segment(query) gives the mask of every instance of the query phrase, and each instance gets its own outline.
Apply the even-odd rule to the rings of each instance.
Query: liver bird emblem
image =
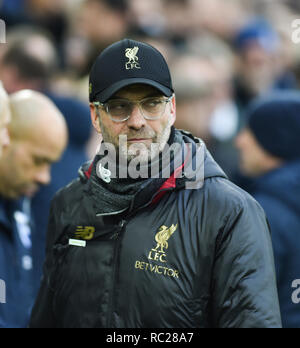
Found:
[[[168,240],[175,231],[177,228],[178,224],[174,225],[173,223],[172,226],[170,228],[166,228],[168,227],[164,225],[159,228],[159,232],[155,235],[155,240],[157,243],[157,245],[155,249],[153,250],[157,250],[160,248],[159,252],[164,253],[164,249],[167,249],[168,247]]]
[[[137,64],[138,60],[137,53],[139,49],[139,47],[135,47],[131,48],[127,48],[125,51],[125,55],[129,60],[130,61],[126,62],[126,69],[131,69],[135,68],[139,69],[140,67],[138,63]]]

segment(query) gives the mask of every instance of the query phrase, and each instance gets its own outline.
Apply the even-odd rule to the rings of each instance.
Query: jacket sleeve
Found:
[[[213,326],[218,327],[255,328],[276,328],[281,327],[281,321],[276,284],[276,280],[272,246],[271,241],[269,227],[263,210],[256,201],[246,194],[245,198],[232,208],[232,212],[218,234],[216,245],[212,287],[212,304]]]
[[[29,324],[29,328],[52,328],[56,327],[55,322],[54,314],[52,308],[53,295],[54,293],[51,287],[51,274],[53,271],[53,255],[52,248],[56,230],[55,215],[54,213],[55,209],[55,205],[54,200],[51,205],[48,226],[46,248],[46,257],[43,269],[43,275],[40,288],[32,311],[30,320]]]

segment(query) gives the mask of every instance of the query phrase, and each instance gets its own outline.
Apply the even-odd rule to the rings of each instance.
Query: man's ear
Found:
[[[91,119],[93,126],[99,134],[100,133],[101,133],[100,123],[99,121],[100,113],[99,108],[98,108],[92,103],[90,103],[90,113]]]
[[[174,125],[176,118],[176,101],[175,96],[174,94],[170,102],[170,111],[172,119],[172,125]]]

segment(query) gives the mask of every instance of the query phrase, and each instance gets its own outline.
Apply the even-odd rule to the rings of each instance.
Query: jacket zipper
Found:
[[[107,328],[111,328],[112,327],[114,302],[116,289],[116,279],[118,274],[119,262],[118,257],[119,259],[119,251],[121,239],[120,236],[123,230],[126,223],[126,221],[122,219],[119,224],[119,226],[120,230],[111,237],[115,240],[115,243],[113,253],[113,268],[111,282],[111,291],[108,308]]]
[[[122,210],[109,213],[98,213],[97,212],[96,217],[105,216],[117,215],[121,213],[126,211],[128,209],[126,208],[124,209],[122,209]]]
[[[127,222],[126,220],[122,219],[119,224],[120,230],[114,234],[111,238],[115,240],[115,243],[113,253],[113,269],[111,281],[111,293],[109,301],[108,309],[107,328],[112,328],[113,316],[114,300],[116,296],[116,279],[118,274],[119,260],[119,251],[121,239],[120,237]],[[141,209],[142,209],[151,204],[153,200],[156,195],[163,191],[172,191],[174,188],[168,188],[166,189],[160,190],[154,194],[149,202],[142,206],[137,209],[134,213]],[[112,215],[116,215],[120,212],[116,212],[111,214],[97,214],[97,216]],[[127,221],[130,216],[134,215],[132,213],[127,216]]]

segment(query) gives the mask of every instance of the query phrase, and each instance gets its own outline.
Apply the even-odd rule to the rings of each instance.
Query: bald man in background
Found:
[[[40,93],[29,90],[23,90],[10,95],[11,122],[8,127],[10,138],[10,145],[4,148],[0,163],[0,279],[5,282],[5,303],[0,304],[0,327],[26,327],[32,305],[40,282],[35,276],[35,260],[32,256],[33,252],[32,235],[35,231],[35,227],[30,215],[30,199],[38,190],[39,186],[48,184],[51,180],[50,173],[51,164],[60,158],[66,146],[68,136],[66,124],[63,116],[50,99]],[[36,226],[36,233],[38,233],[38,226]]]

